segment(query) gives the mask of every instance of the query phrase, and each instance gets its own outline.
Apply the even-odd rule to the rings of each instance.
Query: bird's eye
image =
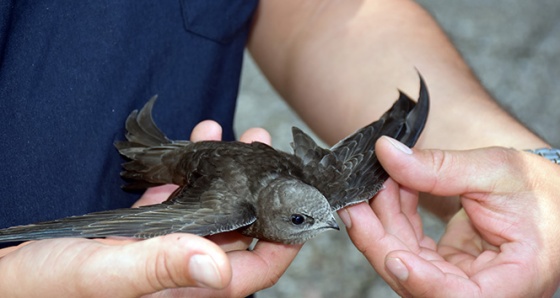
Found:
[[[296,225],[300,225],[305,222],[305,217],[303,215],[299,214],[293,214],[292,213],[291,218],[292,223]]]

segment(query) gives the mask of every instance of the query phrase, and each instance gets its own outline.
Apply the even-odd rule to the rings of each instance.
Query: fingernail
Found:
[[[411,149],[407,146],[395,139],[388,137],[386,137],[393,146],[400,151],[406,154],[410,155],[413,153]]]
[[[340,218],[344,224],[347,228],[351,228],[352,224],[351,218],[349,213],[346,208],[344,208],[338,213]]]
[[[397,258],[388,258],[385,264],[389,272],[399,279],[401,281],[405,281],[408,279],[409,273],[407,268],[404,264],[401,259]]]
[[[214,260],[210,256],[206,255],[193,255],[189,262],[189,271],[192,279],[196,281],[199,286],[218,289],[222,288],[222,283],[221,276],[219,272],[218,267]]]

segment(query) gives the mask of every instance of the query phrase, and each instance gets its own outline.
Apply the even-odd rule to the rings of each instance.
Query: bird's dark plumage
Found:
[[[297,128],[293,128],[293,154],[278,151],[265,144],[257,142],[252,143],[205,141],[196,143],[170,140],[154,124],[151,113],[155,100],[155,96],[139,111],[132,111],[126,122],[127,140],[115,144],[120,153],[131,160],[123,164],[122,177],[130,182],[128,188],[141,188],[172,183],[180,186],[164,203],[149,206],[105,211],[24,226],[18,226],[0,230],[0,242],[7,242],[62,237],[85,237],[89,238],[115,236],[146,238],[177,232],[191,233],[203,236],[239,229],[245,235],[271,241],[287,243],[301,243],[327,229],[338,229],[332,211],[369,199],[377,193],[388,176],[378,161],[374,149],[376,140],[383,135],[394,137],[410,147],[415,144],[426,123],[429,107],[429,97],[422,77],[418,104],[401,92],[397,101],[381,118],[342,140],[330,149],[321,148],[306,134]]]

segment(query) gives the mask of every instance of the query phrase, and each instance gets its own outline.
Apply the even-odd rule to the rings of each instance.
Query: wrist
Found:
[[[541,148],[524,150],[527,152],[539,155],[551,161],[556,164],[560,164],[560,149],[556,148],[552,148],[545,147]]]
[[[424,135],[424,139],[420,138],[419,145],[424,148],[432,148],[460,150],[498,146],[520,149],[550,147],[547,143],[508,114],[490,99],[479,98],[459,100],[453,103],[454,108],[448,109],[434,107],[431,111]]]

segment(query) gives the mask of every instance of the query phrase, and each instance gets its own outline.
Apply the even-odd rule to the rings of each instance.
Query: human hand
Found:
[[[387,181],[385,187],[369,205],[364,203],[341,210],[339,214],[346,225],[351,239],[376,270],[398,294],[405,296],[456,297],[518,297],[552,296],[560,281],[560,240],[557,235],[560,231],[560,201],[557,197],[560,192],[560,167],[536,155],[503,148],[493,148],[465,151],[414,150],[407,154],[403,145],[383,137],[376,145],[376,152],[383,166],[392,178]],[[459,195],[464,208],[451,219],[443,236],[438,244],[423,234],[421,218],[417,212],[418,194],[415,190],[445,196]]]
[[[251,240],[235,232],[210,237],[221,246],[205,238],[187,234],[172,234],[142,241],[115,238],[111,239],[55,239],[27,242],[17,247],[12,247],[0,250],[0,297],[22,296],[61,297],[90,296],[94,297],[125,296],[133,297],[150,294],[160,297],[179,295],[216,296],[245,296],[274,284],[291,262],[301,247],[261,242],[257,243],[253,251],[245,251]],[[221,138],[221,128],[214,122],[205,121],[198,125],[191,136],[193,141]],[[173,185],[150,189],[135,205],[152,204],[160,202],[166,198],[174,188]],[[270,138],[266,132],[258,129],[253,129],[242,135],[242,141],[259,140],[270,144]],[[202,287],[222,290],[214,291],[195,287]]]

